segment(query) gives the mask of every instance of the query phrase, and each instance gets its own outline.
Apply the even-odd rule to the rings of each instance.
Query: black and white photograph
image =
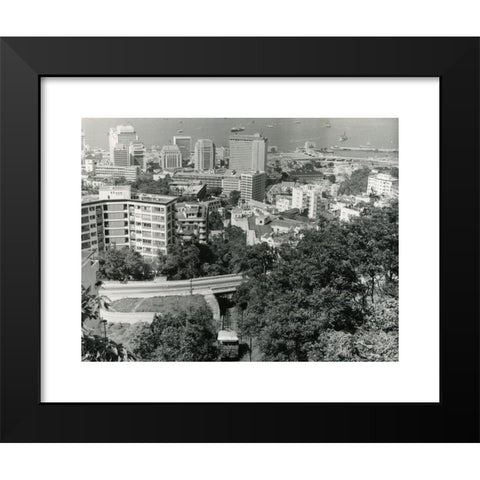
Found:
[[[399,177],[398,118],[83,118],[81,136],[82,203],[81,222],[82,268],[82,361],[192,362],[221,361],[267,362],[398,362],[398,234]]]

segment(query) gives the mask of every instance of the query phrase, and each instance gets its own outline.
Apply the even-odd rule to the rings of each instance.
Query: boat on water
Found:
[[[293,123],[297,124],[300,124],[301,122],[298,120]]]
[[[325,128],[331,128],[331,125],[328,119],[325,124]]]
[[[176,133],[180,133],[179,134],[184,132],[182,131],[184,130],[180,129],[176,131],[178,132]]]
[[[241,132],[245,130],[245,128],[243,127],[233,127],[229,130],[232,132]]]
[[[346,134],[346,132],[344,132],[339,139],[340,142],[344,142],[348,140],[348,138]]]
[[[272,124],[268,125],[267,124],[267,128],[274,128],[274,125],[270,125]]]

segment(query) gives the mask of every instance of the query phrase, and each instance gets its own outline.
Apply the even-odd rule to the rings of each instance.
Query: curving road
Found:
[[[101,295],[105,295],[112,301],[123,298],[132,297],[138,298],[158,296],[175,295],[184,295],[197,294],[206,295],[214,293],[220,293],[233,292],[243,282],[244,276],[237,274],[230,274],[208,277],[202,277],[188,280],[166,281],[134,281],[124,284],[117,282],[105,282],[102,289],[100,291]]]

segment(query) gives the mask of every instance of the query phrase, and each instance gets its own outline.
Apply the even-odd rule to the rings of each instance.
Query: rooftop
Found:
[[[234,342],[238,341],[238,336],[236,332],[234,331],[220,330],[217,337],[218,341],[227,341]]]

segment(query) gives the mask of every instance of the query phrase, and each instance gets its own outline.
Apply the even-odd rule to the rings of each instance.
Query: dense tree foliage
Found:
[[[91,292],[91,287],[82,287],[81,318],[82,330],[81,351],[82,361],[96,362],[105,361],[111,362],[114,361],[135,361],[134,355],[121,344],[115,342],[105,336],[103,337],[94,333],[90,329],[85,326],[86,320],[93,320],[101,323],[100,312],[101,309],[108,309],[110,302],[106,297]]]
[[[216,343],[216,332],[211,311],[208,307],[199,307],[190,311],[182,310],[175,314],[156,314],[152,323],[143,325],[139,330],[134,340],[134,352],[139,360],[148,361],[213,361],[217,359],[218,355]]]
[[[171,178],[168,174],[164,179],[154,180],[151,175],[144,175],[136,181],[132,183],[132,191],[139,193],[155,194],[162,195],[169,195],[169,186],[171,182]]]
[[[254,275],[267,272],[273,266],[276,256],[273,248],[264,243],[252,246],[247,246],[244,231],[237,226],[225,228],[222,236],[218,236],[205,244],[186,242],[173,245],[170,250],[168,256],[159,255],[158,268],[160,274],[166,276],[168,280],[180,280],[205,276],[210,276],[235,273],[243,273],[247,275]]]
[[[328,176],[327,174],[325,178],[331,182],[332,184],[336,183],[336,176],[333,174],[329,174]]]
[[[84,287],[82,284],[81,290],[82,294],[81,305],[81,324],[83,329],[85,321],[89,319],[98,319],[100,315],[100,309],[108,309],[110,305],[110,301],[107,297],[96,294],[91,292],[91,287]]]
[[[147,280],[153,278],[154,272],[150,264],[144,260],[140,253],[130,248],[126,247],[118,249],[114,246],[108,248],[99,254],[99,275],[100,279],[125,281],[128,280]]]
[[[198,245],[191,242],[176,243],[170,247],[169,254],[166,256],[161,253],[159,255],[158,269],[160,274],[166,276],[168,280],[180,280],[198,277],[201,276],[201,269],[200,250]]]
[[[394,206],[382,209],[368,208],[363,215],[349,223],[322,220],[317,231],[305,231],[296,247],[283,246],[276,252],[278,257],[271,262],[265,273],[251,268],[249,278],[236,292],[235,300],[241,313],[240,329],[242,334],[256,338],[266,361],[306,361],[313,360],[336,361],[386,361],[395,359],[398,351],[398,309],[397,294],[398,272],[398,207]]]
[[[208,228],[211,230],[222,230],[224,226],[222,218],[220,214],[216,211],[210,211],[208,215]]]
[[[241,192],[237,191],[238,190],[234,190],[230,192],[229,199],[230,204],[234,206],[237,206],[239,202],[241,196]]]
[[[359,194],[367,191],[368,177],[370,173],[370,168],[365,167],[360,169],[353,171],[351,175],[349,176],[340,184],[338,193],[340,195],[344,194],[349,195],[354,195]]]
[[[109,362],[132,361],[136,361],[135,356],[125,348],[122,344],[118,344],[110,339],[96,335],[84,334],[82,337],[82,361],[95,362]]]

